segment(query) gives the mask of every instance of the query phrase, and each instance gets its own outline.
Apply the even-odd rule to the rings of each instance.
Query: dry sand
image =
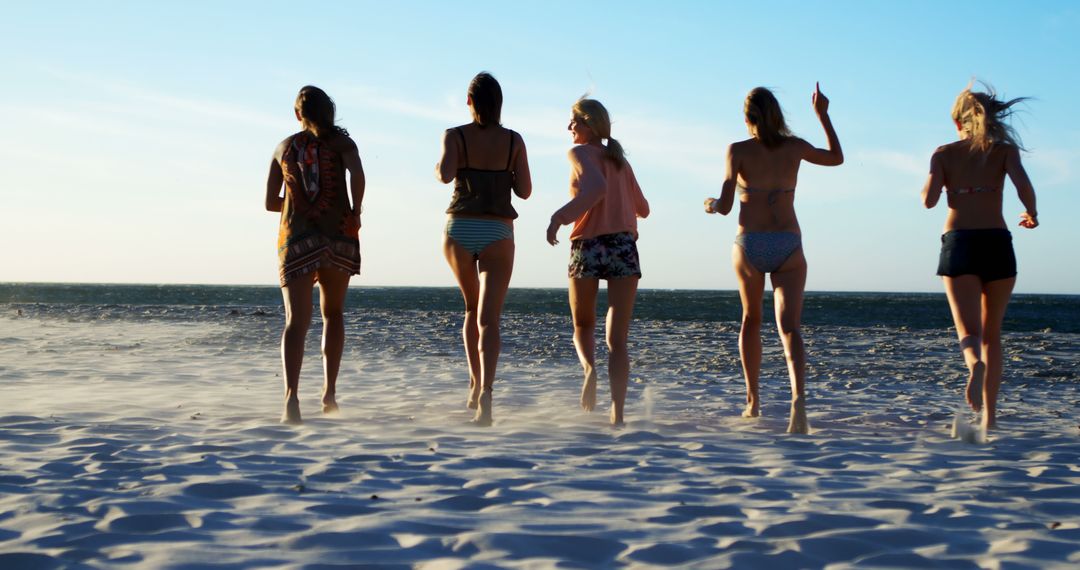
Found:
[[[144,322],[47,319],[10,315],[0,324],[0,568],[319,568],[366,565],[436,568],[520,568],[676,565],[699,568],[897,567],[1074,568],[1080,563],[1080,448],[1075,340],[1047,333],[1009,336],[1011,379],[1004,386],[1000,427],[983,446],[949,438],[953,407],[962,401],[960,364],[947,332],[809,329],[811,436],[786,436],[785,383],[775,340],[766,352],[762,419],[741,419],[742,390],[731,327],[716,324],[654,323],[635,327],[635,367],[624,430],[608,428],[606,410],[584,415],[577,407],[580,374],[565,336],[555,340],[567,358],[554,359],[519,349],[504,357],[495,396],[495,427],[473,428],[464,405],[467,383],[458,347],[365,351],[360,341],[348,346],[338,394],[343,413],[331,419],[318,414],[319,361],[311,349],[301,386],[304,426],[277,425],[281,393],[275,319],[189,323],[150,319]]]

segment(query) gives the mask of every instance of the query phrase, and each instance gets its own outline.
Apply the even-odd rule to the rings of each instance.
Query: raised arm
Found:
[[[511,132],[512,136],[515,137],[515,145],[519,150],[513,166],[513,191],[520,199],[527,199],[531,196],[532,186],[531,175],[527,155],[527,150],[523,140],[517,133]]]
[[[705,202],[705,211],[708,213],[719,213],[726,216],[733,208],[735,192],[737,184],[738,168],[734,145],[729,145],[727,153],[725,176],[720,197],[716,199],[711,198],[707,198]]]
[[[821,149],[808,145],[804,153],[803,159],[814,164],[826,166],[837,166],[842,164],[844,160],[842,149],[828,113],[829,100],[821,91],[817,83],[812,98],[812,105],[826,133],[828,149]]]
[[[280,163],[281,159],[284,154],[288,138],[286,141],[282,141],[275,150],[274,155],[271,162],[266,184],[265,207],[267,211],[277,212],[281,212],[284,205],[284,197],[282,194],[282,188],[284,181],[284,177]]]
[[[449,129],[444,132],[443,139],[443,147],[442,156],[435,167],[435,174],[437,179],[441,182],[445,184],[449,183],[454,180],[458,167],[458,142],[453,129]]]
[[[1026,211],[1022,213],[1019,225],[1032,230],[1039,225],[1037,217],[1036,198],[1034,189],[1020,159],[1019,149],[1012,147],[1006,158],[1006,172],[1016,189],[1020,200],[1025,207]]]
[[[940,147],[932,156],[930,166],[930,172],[926,182],[922,191],[922,198],[924,206],[928,209],[935,207],[939,201],[941,196],[944,183],[944,169],[942,163],[942,150]]]
[[[348,147],[342,154],[343,163],[349,174],[349,184],[354,216],[358,227],[360,226],[362,207],[366,186],[366,180],[358,150],[354,142],[350,138]]]
[[[552,246],[557,244],[556,235],[558,228],[563,225],[571,224],[585,213],[605,196],[607,183],[595,157],[585,155],[591,151],[584,145],[573,147],[568,153],[568,157],[571,164],[571,186],[577,185],[578,190],[577,194],[561,208],[553,214],[547,232],[547,240]]]

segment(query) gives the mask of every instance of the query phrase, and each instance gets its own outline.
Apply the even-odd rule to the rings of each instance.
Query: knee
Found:
[[[786,330],[781,329],[780,334],[785,347],[785,352],[789,357],[793,351],[802,349],[803,343],[800,330],[796,329]]]
[[[480,333],[483,334],[489,334],[493,333],[497,334],[499,330],[499,317],[488,312],[480,312],[477,320]]]
[[[741,327],[743,331],[759,331],[762,323],[762,317],[760,313],[744,312],[742,318]]]
[[[795,337],[801,337],[801,334],[799,330],[799,326],[795,323],[791,321],[780,319],[777,323],[778,334],[787,339]]]
[[[627,335],[608,334],[606,338],[606,343],[610,354],[623,354],[627,353]]]
[[[326,310],[321,313],[322,319],[324,323],[324,326],[343,326],[343,311],[340,309],[335,310],[331,308],[330,310]]]

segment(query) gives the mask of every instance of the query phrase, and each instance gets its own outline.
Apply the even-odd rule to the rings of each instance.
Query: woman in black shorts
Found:
[[[943,280],[969,376],[965,398],[974,411],[982,411],[982,426],[984,433],[996,424],[996,401],[1002,375],[1001,325],[1017,274],[1011,236],[1002,213],[1004,180],[1007,174],[1026,210],[1020,216],[1019,226],[1030,229],[1038,226],[1035,191],[1021,162],[1019,139],[1006,122],[1014,105],[1025,99],[999,100],[992,88],[982,93],[969,88],[959,94],[951,114],[961,140],[938,147],[932,157],[929,177],[922,192],[924,206],[931,208],[937,205],[944,187],[949,209],[945,224],[938,270]]]
[[[610,421],[614,425],[621,425],[629,375],[628,334],[638,283],[641,274],[637,248],[637,217],[648,217],[649,208],[621,146],[611,135],[611,122],[606,108],[596,100],[580,99],[573,107],[569,126],[575,145],[568,154],[572,169],[570,186],[571,200],[553,214],[547,232],[547,240],[552,246],[557,244],[556,234],[561,225],[574,224],[570,234],[571,256],[568,273],[570,281],[569,296],[574,324],[574,343],[585,375],[581,396],[581,406],[586,411],[592,411],[596,404],[595,338],[596,302],[600,278],[607,281],[608,303],[606,338],[609,351],[609,380],[611,391]]]

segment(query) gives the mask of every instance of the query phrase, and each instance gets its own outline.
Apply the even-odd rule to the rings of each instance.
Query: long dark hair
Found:
[[[472,102],[475,120],[481,128],[493,125],[501,125],[501,109],[503,98],[501,87],[497,80],[488,72],[481,72],[474,77],[469,85],[467,93]]]
[[[747,95],[744,106],[744,112],[747,120],[754,128],[754,136],[768,148],[776,148],[792,135],[785,121],[779,102],[771,91],[764,87],[756,87]]]
[[[311,132],[321,139],[334,134],[348,136],[347,130],[335,124],[336,105],[326,92],[319,88],[311,85],[302,87],[297,96],[294,107],[299,114],[302,125],[304,129]]]

